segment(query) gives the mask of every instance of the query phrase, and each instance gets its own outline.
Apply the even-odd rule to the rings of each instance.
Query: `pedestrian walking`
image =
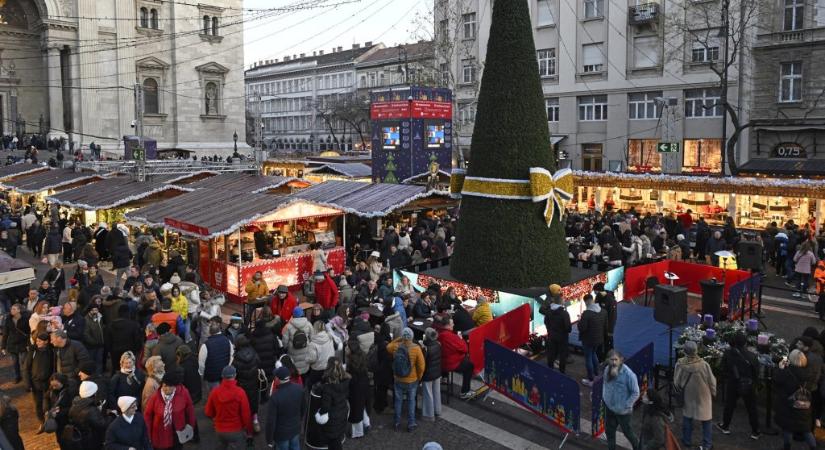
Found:
[[[187,436],[191,438],[194,433],[195,419],[194,408],[188,392],[175,372],[169,372],[164,375],[161,388],[153,394],[145,408],[144,414],[150,439],[154,450],[180,450]]]
[[[563,304],[563,300],[560,295],[561,293],[561,286],[554,284],[548,288],[548,298],[549,304],[542,305],[539,312],[544,315],[544,323],[547,330],[547,361],[548,367],[553,368],[556,360],[558,360],[558,369],[561,373],[565,373],[569,350],[568,342],[569,334],[572,330],[571,320],[569,314]]]
[[[587,377],[582,380],[582,384],[589,387],[591,386],[596,375],[600,362],[598,357],[604,344],[606,332],[607,313],[596,303],[591,295],[587,293],[583,300],[586,306],[578,325],[579,336],[582,343],[582,349],[584,354]]]
[[[260,431],[260,426],[258,418],[258,412],[260,401],[259,385],[260,387],[259,370],[260,360],[249,340],[245,335],[237,336],[236,343],[236,349],[232,363],[237,372],[236,378],[237,384],[245,393],[252,416],[253,429],[256,433]]]
[[[106,449],[117,449],[152,450],[152,445],[150,441],[146,424],[142,414],[138,410],[138,401],[136,397],[128,396],[122,396],[117,399],[117,405],[121,414],[111,422],[106,431],[106,436],[104,445]]]
[[[733,336],[730,348],[724,352],[722,362],[723,374],[725,381],[725,402],[722,422],[716,424],[717,429],[726,435],[731,433],[729,426],[739,398],[743,399],[748,415],[751,428],[750,438],[756,440],[761,437],[756,407],[756,394],[754,388],[754,382],[758,374],[758,362],[755,355],[745,348],[746,337],[742,332]]]
[[[111,409],[120,404],[118,400],[122,397],[133,397],[137,399],[141,398],[146,379],[146,375],[136,366],[136,359],[134,355],[130,350],[121,355],[118,366],[118,370],[111,378],[109,385],[109,394],[107,404]]]
[[[716,394],[716,379],[708,363],[697,355],[697,344],[692,341],[686,341],[683,347],[684,356],[677,361],[674,374],[673,384],[678,391],[682,393],[684,400],[682,430],[682,442],[686,448],[692,448],[693,421],[701,422],[702,438],[701,450],[709,450],[712,446],[712,416],[713,398]]]
[[[774,376],[774,403],[776,407],[775,421],[782,431],[783,441],[783,448],[787,450],[791,449],[791,440],[794,435],[801,435],[810,449],[817,449],[816,440],[811,430],[812,416],[812,392],[816,385],[817,375],[808,365],[808,359],[801,350],[795,349],[789,353],[787,361],[780,362],[780,369]]]
[[[607,365],[603,374],[603,388],[602,393],[606,410],[605,431],[609,450],[616,450],[616,431],[620,427],[633,448],[637,448],[638,442],[631,423],[633,408],[640,395],[637,378],[634,372],[624,364],[624,358],[618,351],[612,350],[607,357]]]
[[[31,332],[29,321],[29,315],[24,309],[23,305],[19,303],[15,303],[10,307],[10,312],[5,318],[2,336],[0,339],[0,348],[3,354],[11,357],[15,380],[15,384],[22,382],[21,358],[25,359]]]
[[[63,433],[62,440],[64,450],[70,449],[75,450],[102,450],[107,424],[106,419],[98,406],[95,398],[98,388],[96,383],[89,381],[85,381],[80,384],[79,396],[73,400],[68,417],[68,424]]]
[[[250,407],[246,392],[236,383],[237,369],[230,365],[223,368],[221,374],[222,380],[219,386],[212,390],[209,395],[204,412],[206,416],[212,419],[218,439],[218,449],[225,449],[242,450],[247,437],[252,437],[253,429]]]
[[[37,420],[42,424],[45,420],[45,413],[48,409],[48,398],[49,382],[50,378],[54,372],[54,354],[49,344],[49,335],[46,333],[40,333],[35,340],[35,346],[28,353],[26,357],[26,374],[25,379],[26,385],[30,387],[34,403]]]
[[[342,363],[333,356],[328,362],[326,370],[320,383],[312,390],[319,395],[321,406],[314,414],[313,418],[321,427],[321,435],[329,450],[343,450],[343,442],[346,434],[348,410],[348,397],[350,376],[344,369]]]
[[[353,439],[363,437],[368,431],[371,425],[370,418],[367,412],[367,406],[370,395],[369,385],[370,385],[366,354],[362,351],[358,345],[351,346],[347,355],[347,365],[346,369],[350,376],[348,400],[349,404],[349,410],[348,421],[350,425],[350,435]]]
[[[301,420],[306,411],[306,404],[302,387],[298,384],[292,382],[290,370],[284,365],[274,371],[274,377],[278,382],[278,388],[272,395],[267,404],[267,409],[265,433],[265,440],[269,446],[281,450],[301,450],[300,440]]]
[[[425,368],[421,383],[422,387],[422,420],[433,421],[441,415],[441,386],[442,364],[442,356],[441,345],[438,339],[438,332],[432,328],[426,328],[424,335]]]
[[[234,352],[234,346],[226,336],[222,332],[219,319],[210,322],[209,327],[210,336],[201,345],[198,357],[198,371],[205,381],[207,389],[207,397],[212,389],[216,388],[221,381],[221,372],[224,367],[231,365]]]
[[[415,407],[417,388],[425,370],[425,361],[421,348],[413,342],[413,331],[409,328],[404,328],[400,337],[392,341],[387,347],[387,351],[392,358],[392,366],[395,383],[394,388],[394,426],[396,431],[400,430],[402,409],[405,393],[408,398],[407,423],[407,431],[412,432],[418,427],[415,418]]]
[[[642,397],[642,403],[644,403],[644,410],[638,448],[640,450],[663,450],[667,448],[667,433],[669,426],[669,422],[673,420],[673,415],[669,410],[666,402],[662,396],[655,389],[651,388],[646,391]]]

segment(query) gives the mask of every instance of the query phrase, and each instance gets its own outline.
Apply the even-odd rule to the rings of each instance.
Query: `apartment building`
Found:
[[[724,38],[718,38],[721,21],[718,6],[713,15],[698,18],[692,8],[711,8],[722,0],[641,3],[616,0],[529,0],[538,70],[541,77],[551,138],[547,149],[556,153],[562,166],[593,171],[624,171],[642,173],[721,173],[723,109],[720,104],[720,78],[711,68],[721,65]],[[492,0],[435,0],[436,55],[444,83],[454,90],[455,103],[454,134],[461,156],[471,161],[470,149],[478,92],[482,78],[491,16]],[[737,63],[729,69],[728,102],[736,107],[741,94]],[[657,146],[662,142],[679,144],[676,152],[659,153]],[[733,125],[728,123],[727,134],[732,135]]]
[[[357,64],[358,92],[359,96],[367,98],[370,91],[374,89],[383,90],[406,87],[410,85],[432,85],[440,83],[440,78],[436,71],[433,41],[423,41],[380,49],[361,59]]]
[[[354,97],[356,93],[356,64],[362,59],[383,48],[383,44],[353,44],[350,50],[335,46],[329,53],[323,50],[315,51],[310,55],[305,54],[286,56],[282,59],[261,61],[245,72],[247,104],[248,141],[257,143],[262,136],[264,147],[269,150],[314,152],[334,149],[344,151],[351,150],[353,143],[352,133],[344,122],[334,118],[333,110],[336,106]]]
[[[753,83],[753,94],[750,108],[753,125],[748,131],[750,135],[749,160],[741,167],[742,173],[781,176],[825,176],[825,85],[825,0],[783,0],[762,3],[759,15],[759,24],[752,51],[753,57],[752,75]]]

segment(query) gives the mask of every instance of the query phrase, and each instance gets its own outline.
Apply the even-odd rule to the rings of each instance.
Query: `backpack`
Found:
[[[377,346],[374,342],[370,347],[368,351],[367,356],[368,370],[374,373],[379,369],[378,350]]]
[[[811,403],[812,397],[810,391],[805,387],[805,383],[801,383],[798,388],[788,399],[791,403],[792,409],[803,410],[809,410],[811,407]],[[789,372],[794,380],[798,382],[798,381],[791,371]]]
[[[410,375],[412,368],[409,355],[409,350],[406,345],[402,343],[397,348],[394,355],[392,365],[394,375],[398,377],[406,377]]]
[[[306,333],[302,330],[298,330],[294,335],[292,341],[292,347],[297,350],[303,349],[307,347],[308,343],[308,337]]]

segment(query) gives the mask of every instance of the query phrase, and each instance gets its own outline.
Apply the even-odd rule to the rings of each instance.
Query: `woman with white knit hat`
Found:
[[[152,448],[145,422],[141,413],[137,411],[138,407],[138,402],[136,397],[128,396],[122,396],[117,399],[117,405],[121,414],[110,424],[106,432],[104,448],[133,448],[136,450],[150,450]]]

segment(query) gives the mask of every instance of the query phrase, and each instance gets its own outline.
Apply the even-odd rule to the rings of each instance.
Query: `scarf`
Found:
[[[134,415],[130,416],[123,415],[121,416],[127,423],[131,424],[135,416]]]
[[[171,395],[167,396],[165,394],[161,393],[163,399],[165,403],[164,405],[163,418],[163,422],[164,428],[170,428],[172,425],[172,410],[173,400],[175,393],[174,391]]]

